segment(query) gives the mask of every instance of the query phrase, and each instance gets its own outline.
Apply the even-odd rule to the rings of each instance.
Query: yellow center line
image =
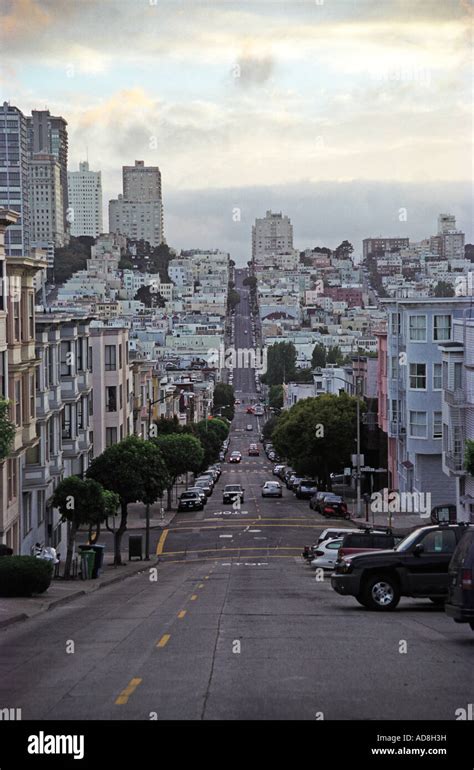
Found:
[[[178,618],[180,619],[184,618],[187,612],[186,610],[181,610],[178,614]]]
[[[115,701],[115,705],[122,705],[126,704],[130,696],[142,681],[142,678],[133,678],[128,685],[120,694]]]
[[[195,594],[191,596],[190,599],[192,601],[194,601],[199,597]]]
[[[270,546],[240,547],[229,547],[225,546],[217,549],[196,549],[188,548],[187,550],[171,551],[167,552],[162,556],[185,554],[190,552],[195,553],[202,553],[209,552],[218,554],[223,552],[227,552],[233,550],[239,551],[252,550],[264,551],[291,550],[299,552],[301,551],[301,546],[288,547],[276,546],[268,547]]]
[[[202,583],[198,585],[199,590],[200,589],[204,588],[204,584]]]
[[[158,648],[162,648],[166,645],[170,638],[170,634],[164,634],[159,641],[156,646]]]
[[[207,575],[207,577],[206,575],[204,579],[207,580],[209,579],[209,575]]]
[[[169,531],[168,529],[164,529],[157,544],[156,555],[162,555],[165,542],[165,541]]]
[[[196,563],[201,563],[205,561],[211,561],[216,562],[216,556],[211,557],[204,557],[196,559],[187,559],[167,560],[163,562],[163,567],[175,564],[184,564],[186,565]],[[294,559],[295,557],[291,555],[282,555],[263,554],[259,555],[249,555],[249,558],[265,560],[274,558],[285,559]],[[221,553],[221,558],[225,558],[227,553],[224,549]],[[236,559],[237,557],[229,554],[226,558],[230,559]]]

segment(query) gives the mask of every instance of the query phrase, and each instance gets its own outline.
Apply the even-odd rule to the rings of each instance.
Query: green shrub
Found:
[[[44,593],[49,586],[52,578],[53,568],[52,564],[44,560],[29,556],[12,556],[0,559],[0,596],[5,597],[28,597],[34,594]]]

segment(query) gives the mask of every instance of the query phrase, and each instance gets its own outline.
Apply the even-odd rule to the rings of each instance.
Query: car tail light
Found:
[[[316,557],[320,557],[324,555],[324,552],[320,550],[317,550],[314,552]]]
[[[324,513],[331,513],[333,512],[333,508],[326,506],[324,509]]]
[[[468,569],[463,569],[461,575],[461,586],[463,590],[473,590],[474,586],[473,578],[473,574],[472,570]]]

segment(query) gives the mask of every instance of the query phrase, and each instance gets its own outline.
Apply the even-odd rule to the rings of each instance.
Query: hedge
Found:
[[[53,568],[52,564],[46,561],[35,557],[27,556],[11,556],[9,557],[0,559],[0,596],[5,597],[29,597],[34,594],[40,594],[47,590],[50,584],[53,572]]]

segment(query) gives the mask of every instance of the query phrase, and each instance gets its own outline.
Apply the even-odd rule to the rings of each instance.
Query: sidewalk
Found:
[[[351,522],[358,527],[362,525],[370,526],[387,527],[391,526],[392,530],[395,532],[401,531],[405,533],[417,527],[426,526],[432,524],[430,516],[423,518],[419,515],[398,513],[393,514],[391,518],[391,523],[389,523],[389,519],[387,514],[374,514],[369,510],[368,522],[366,519],[365,510],[359,518],[355,516],[355,506],[351,513]]]
[[[113,552],[107,553],[104,566],[99,577],[95,579],[85,580],[78,578],[69,580],[53,579],[48,589],[45,593],[38,596],[27,598],[10,598],[0,597],[0,629],[11,624],[30,618],[60,605],[66,604],[93,592],[149,569],[159,563],[159,558],[154,553],[150,553],[150,561],[136,559],[128,562],[128,550],[121,550],[123,565],[118,567],[113,565]],[[122,540],[123,547],[128,547],[128,533],[141,528],[145,528],[146,523],[144,506],[140,504],[129,505],[129,512],[127,528]],[[165,529],[175,516],[176,511],[166,512],[162,519],[159,504],[150,507],[150,529]]]

